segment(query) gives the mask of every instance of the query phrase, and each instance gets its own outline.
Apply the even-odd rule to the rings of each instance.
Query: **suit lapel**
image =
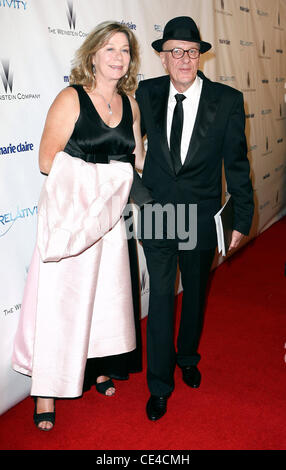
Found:
[[[164,76],[162,81],[161,81],[155,85],[151,93],[151,98],[152,110],[155,124],[157,128],[160,141],[161,147],[166,158],[168,164],[172,172],[174,172],[173,165],[168,145],[167,134],[167,115],[170,81],[169,76]]]
[[[211,83],[199,70],[198,75],[203,79],[203,83],[199,105],[194,127],[185,161],[180,172],[184,170],[197,155],[201,144],[206,135],[210,125],[215,119],[218,104],[218,100],[212,91]]]

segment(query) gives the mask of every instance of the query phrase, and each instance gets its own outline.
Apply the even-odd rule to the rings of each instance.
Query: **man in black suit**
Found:
[[[167,410],[167,401],[174,388],[174,371],[176,363],[181,367],[184,382],[191,387],[199,387],[201,378],[197,365],[200,359],[198,348],[202,328],[204,303],[207,283],[217,243],[214,215],[221,208],[222,184],[222,166],[223,160],[228,190],[232,197],[234,216],[231,249],[238,246],[243,236],[249,234],[253,213],[253,195],[249,172],[246,140],[244,131],[245,117],[242,93],[230,87],[209,80],[198,70],[200,55],[211,48],[211,44],[202,41],[196,23],[189,17],[178,17],[169,21],[164,28],[163,39],[154,41],[151,46],[159,53],[168,75],[140,82],[136,96],[141,111],[142,133],[147,135],[148,146],[142,178],[143,184],[148,190],[154,207],[164,207],[172,205],[176,231],[175,237],[165,220],[161,237],[146,235],[146,217],[150,212],[147,205],[140,211],[142,227],[141,237],[150,279],[150,295],[147,325],[147,382],[151,394],[146,407],[148,419],[155,420],[161,418]],[[180,268],[183,291],[182,308],[176,353],[174,343],[174,305],[177,262]],[[193,238],[187,242],[182,235],[186,227]]]

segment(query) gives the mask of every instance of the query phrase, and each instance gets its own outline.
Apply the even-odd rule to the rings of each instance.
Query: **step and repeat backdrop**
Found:
[[[68,85],[72,58],[76,50],[96,24],[106,20],[115,20],[126,24],[138,37],[141,53],[140,80],[164,74],[159,57],[151,47],[151,41],[161,38],[164,26],[173,16],[187,15],[193,17],[199,26],[203,39],[213,44],[212,49],[201,57],[201,68],[209,78],[239,89],[244,93],[246,117],[246,130],[252,179],[255,190],[255,216],[250,239],[256,236],[284,215],[286,211],[286,110],[285,106],[286,48],[286,0],[155,0],[0,0],[0,249],[0,415],[30,393],[30,379],[11,370],[11,358],[13,339],[19,316],[24,286],[35,242],[38,198],[44,179],[38,169],[38,148],[47,111],[58,92]],[[147,312],[149,281],[142,248],[138,244],[142,299],[142,318]],[[224,261],[217,256],[216,263]]]

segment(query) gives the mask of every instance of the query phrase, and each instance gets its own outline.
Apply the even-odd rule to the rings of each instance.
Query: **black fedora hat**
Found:
[[[162,50],[163,43],[169,40],[181,40],[199,43],[200,45],[200,52],[203,53],[207,51],[212,47],[210,43],[201,41],[200,34],[196,24],[192,18],[185,16],[181,16],[172,19],[166,24],[163,33],[163,38],[155,41],[152,43],[152,47],[158,52],[161,52]]]

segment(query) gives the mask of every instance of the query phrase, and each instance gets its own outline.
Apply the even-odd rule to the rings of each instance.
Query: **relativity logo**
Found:
[[[27,8],[27,1],[17,0],[0,0],[0,7],[4,7],[12,9],[21,10],[26,10]]]
[[[4,236],[5,236],[18,220],[23,220],[34,216],[37,215],[38,209],[37,205],[32,206],[34,207],[30,207],[21,209],[20,210],[19,205],[16,210],[8,211],[6,213],[0,214],[0,238]]]

